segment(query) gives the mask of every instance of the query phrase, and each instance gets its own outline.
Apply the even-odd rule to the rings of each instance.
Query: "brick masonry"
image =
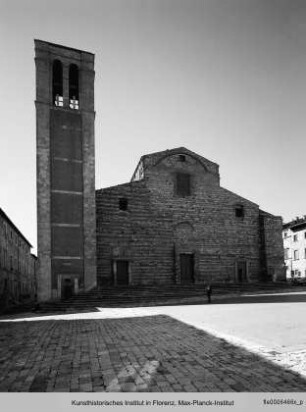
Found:
[[[87,314],[81,319],[50,319],[22,322],[0,322],[0,392],[169,392],[276,392],[303,392],[305,388],[305,365],[299,370],[303,375],[296,373],[291,365],[284,365],[282,357],[269,353],[255,352],[205,331],[197,329],[183,322],[166,315],[150,315],[149,311],[145,316],[132,316],[116,319],[116,314],[111,314],[109,319],[91,319],[92,314]],[[304,359],[303,354],[297,360]],[[296,362],[298,356],[292,356]]]
[[[113,284],[117,282],[118,260],[128,262],[128,284],[138,285],[155,284],[179,284],[187,281],[182,274],[181,255],[193,255],[193,279],[194,283],[218,282],[257,281],[267,279],[281,279],[283,275],[283,257],[281,233],[282,223],[281,219],[260,210],[258,205],[221,187],[218,165],[184,148],[175,149],[143,156],[131,182],[96,191],[97,232],[97,269],[99,285]],[[177,173],[189,174],[190,178],[190,195],[182,196],[177,194]],[[128,203],[127,210],[119,210],[119,198],[125,198]],[[243,216],[236,216],[236,208],[241,209]],[[241,277],[238,270],[242,270]]]
[[[63,296],[63,282],[68,282],[75,292],[92,288],[96,283],[95,188],[94,128],[94,54],[45,42],[35,39],[36,85],[37,145],[37,199],[38,241],[38,299],[42,301]],[[53,62],[59,59],[62,69],[62,105],[55,105],[53,89]],[[72,64],[78,67],[78,108],[71,107],[71,98],[69,88],[69,71]]]

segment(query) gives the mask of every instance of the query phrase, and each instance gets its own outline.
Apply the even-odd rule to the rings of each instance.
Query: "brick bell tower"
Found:
[[[81,291],[90,289],[96,285],[96,234],[95,201],[94,113],[94,54],[39,40],[35,40],[36,85],[37,159],[37,210],[38,232],[38,301],[52,299],[66,298]]]

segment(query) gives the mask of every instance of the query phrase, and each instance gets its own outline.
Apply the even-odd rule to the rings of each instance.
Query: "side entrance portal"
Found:
[[[75,275],[70,275],[60,274],[59,276],[58,274],[57,284],[57,288],[59,292],[57,297],[63,299],[68,299],[73,296],[73,295],[78,293],[79,289],[79,280],[77,276]]]
[[[194,255],[192,254],[180,254],[180,259],[181,279],[181,284],[193,284],[194,282]]]
[[[237,264],[237,280],[240,284],[241,283],[247,282],[247,265],[246,261],[238,261]]]

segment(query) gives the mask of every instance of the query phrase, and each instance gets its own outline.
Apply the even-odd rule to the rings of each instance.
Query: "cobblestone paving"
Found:
[[[281,365],[287,369],[300,374],[306,379],[306,349],[290,352],[286,352],[268,351],[266,350],[264,355],[267,359],[271,360],[277,364]]]
[[[242,348],[247,351],[264,358],[267,360],[272,362],[276,365],[289,371],[296,373],[305,379],[306,383],[306,350],[304,345],[297,350],[289,350],[278,346],[266,348],[268,347],[258,345],[235,336],[220,332],[208,326],[204,326],[204,330],[209,334],[215,337],[228,342],[230,344]],[[192,324],[196,325],[199,329],[203,329],[203,325],[192,322]]]
[[[143,392],[304,392],[306,382],[300,375],[289,371],[255,354],[170,317],[162,315],[117,319],[45,320],[40,321],[0,323],[0,391],[45,392]]]

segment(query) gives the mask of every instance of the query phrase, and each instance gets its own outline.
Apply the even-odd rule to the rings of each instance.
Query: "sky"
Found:
[[[285,222],[306,214],[306,192],[304,188],[306,140],[306,2],[301,0],[53,0],[0,0],[0,46],[1,54],[0,77],[1,86],[0,101],[1,125],[0,144],[0,206],[36,249],[36,140],[34,38],[95,53],[96,167],[96,188],[106,187],[129,182],[140,157],[145,154],[183,146],[219,164],[222,186],[256,203],[265,211],[283,217]]]

